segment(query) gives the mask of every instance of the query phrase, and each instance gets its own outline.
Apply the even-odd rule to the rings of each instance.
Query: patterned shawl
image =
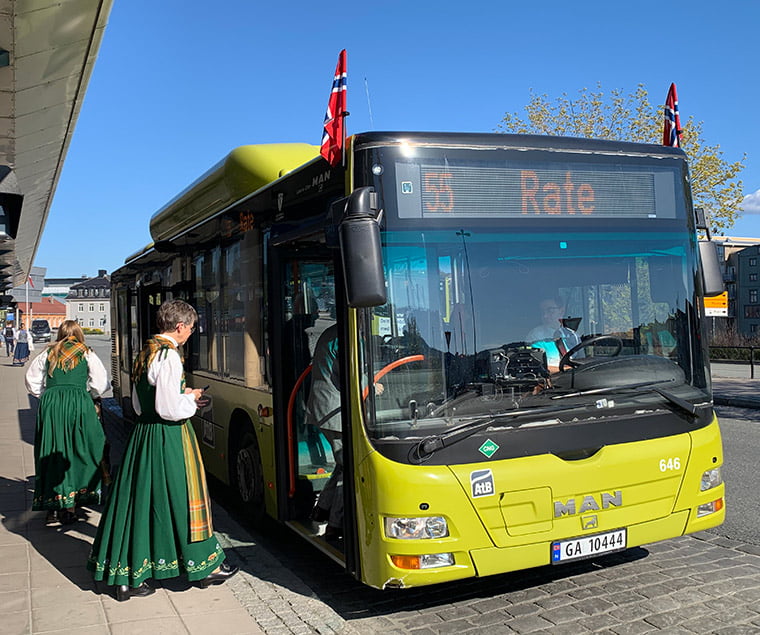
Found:
[[[69,336],[60,343],[51,347],[47,355],[48,367],[48,375],[52,377],[55,368],[59,368],[64,372],[68,372],[74,369],[81,361],[89,349],[73,336]]]
[[[141,375],[145,373],[157,355],[163,354],[166,355],[169,349],[179,352],[176,345],[172,340],[158,336],[155,336],[146,340],[145,344],[136,357],[133,364],[131,376],[133,382],[137,383]],[[184,391],[184,374],[183,372],[182,387]],[[183,363],[185,362],[180,354],[180,358]]]

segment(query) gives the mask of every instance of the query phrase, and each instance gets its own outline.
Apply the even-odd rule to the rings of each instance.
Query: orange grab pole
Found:
[[[376,373],[373,379],[373,384],[377,383],[383,377],[392,370],[402,365],[416,361],[424,361],[425,357],[421,354],[417,354],[398,359],[386,365]],[[364,388],[363,395],[363,399],[366,399],[369,393],[369,386]]]
[[[289,471],[289,489],[288,494],[289,498],[293,498],[296,490],[295,459],[295,438],[293,418],[293,413],[296,396],[299,389],[312,369],[312,364],[309,364],[298,378],[291,392],[288,403],[287,410],[287,433],[288,449]]]

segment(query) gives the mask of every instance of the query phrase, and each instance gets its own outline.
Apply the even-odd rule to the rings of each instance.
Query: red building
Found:
[[[58,328],[62,322],[66,319],[66,306],[64,302],[54,297],[43,296],[40,302],[30,303],[31,313],[31,320],[38,319],[44,319],[48,321],[51,329]],[[26,305],[20,304],[20,308],[25,309]],[[26,322],[26,316],[23,316]],[[30,327],[31,323],[26,325]]]

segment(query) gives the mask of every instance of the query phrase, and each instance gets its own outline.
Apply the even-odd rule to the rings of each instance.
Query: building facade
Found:
[[[66,298],[67,309],[66,313],[67,319],[76,320],[83,328],[100,330],[109,335],[111,330],[110,305],[110,279],[105,270],[99,270],[97,277],[90,278],[72,285]]]
[[[31,303],[31,308],[30,325],[32,320],[39,319],[47,320],[52,329],[57,329],[66,318],[66,304],[60,299],[53,297],[49,297],[43,296],[40,302]]]

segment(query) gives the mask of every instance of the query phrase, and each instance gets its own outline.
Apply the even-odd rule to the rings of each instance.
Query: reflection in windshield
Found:
[[[705,388],[706,378],[693,315],[695,262],[691,245],[683,233],[575,233],[497,233],[480,229],[461,228],[457,230],[387,232],[384,256],[388,286],[388,304],[369,311],[363,327],[369,344],[365,358],[376,374],[392,363],[397,364],[383,378],[384,394],[369,400],[371,426],[397,422],[433,426],[455,425],[467,419],[516,409],[546,407],[556,395],[650,381],[668,382],[672,391]]]

